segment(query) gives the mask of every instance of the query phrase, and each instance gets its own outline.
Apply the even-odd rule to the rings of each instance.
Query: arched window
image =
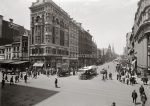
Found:
[[[39,22],[40,20],[40,16],[37,16],[36,18],[36,22]]]

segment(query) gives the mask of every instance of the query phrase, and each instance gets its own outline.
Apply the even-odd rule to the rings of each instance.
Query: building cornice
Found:
[[[134,38],[138,36],[141,30],[143,30],[146,25],[150,25],[150,21],[146,21],[141,25],[140,26],[135,34]]]

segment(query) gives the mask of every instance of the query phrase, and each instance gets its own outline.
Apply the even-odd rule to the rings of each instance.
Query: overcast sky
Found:
[[[107,48],[109,44],[114,46],[115,50],[118,54],[122,54],[123,52],[123,47],[125,46],[126,42],[126,37],[125,37],[127,32],[130,32],[133,25],[134,20],[134,16],[137,9],[137,2],[140,0],[52,0],[61,7],[73,18],[77,21],[82,23],[83,26],[85,30],[89,29],[97,44],[98,48]],[[13,18],[15,23],[19,24],[24,26],[25,28],[30,29],[30,12],[29,8],[33,2],[37,0],[1,0],[0,7],[0,14],[3,15],[5,20],[8,20],[9,18]]]

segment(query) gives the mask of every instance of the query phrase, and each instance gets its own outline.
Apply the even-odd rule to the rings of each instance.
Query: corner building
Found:
[[[45,68],[50,67],[56,68],[59,65],[63,63],[67,63],[69,66],[69,28],[70,16],[57,5],[51,0],[37,0],[36,2],[32,3],[32,6],[30,7],[31,13],[31,27],[30,46],[30,60],[33,64],[37,62],[42,62]]]
[[[138,3],[138,8],[136,14],[135,13],[134,25],[132,29],[134,36],[134,45],[133,43],[135,57],[137,58],[137,67],[139,71],[140,69],[142,73],[145,69],[146,69],[150,70],[150,0],[140,0]]]

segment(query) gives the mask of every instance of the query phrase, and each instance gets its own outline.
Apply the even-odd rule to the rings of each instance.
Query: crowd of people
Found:
[[[20,80],[24,80],[25,84],[26,82],[27,84],[28,76],[27,74],[23,75],[23,73],[19,73],[15,75],[9,75],[9,76],[8,78],[8,74],[2,71],[2,85],[1,83],[3,89],[5,87],[5,83],[9,83],[11,85],[15,85],[15,84],[20,82]]]
[[[47,75],[49,78],[49,75],[53,75],[55,73],[51,73],[49,70],[47,73],[42,72],[39,70],[32,69],[31,71],[31,69],[27,69],[26,72],[18,72],[13,75],[11,74],[6,73],[5,71],[1,70],[2,74],[2,76],[1,87],[4,88],[7,82],[8,83],[11,85],[15,85],[21,81],[21,80],[25,80],[24,81],[26,84],[29,78],[37,79],[38,75],[42,74],[40,73]],[[58,80],[59,79],[55,78],[55,82],[54,83],[56,88],[58,88],[58,84],[57,86],[58,82]]]
[[[122,64],[117,64],[116,67],[117,76],[117,80],[128,85],[131,84],[129,85],[137,84],[137,78],[136,80],[137,76],[136,73],[134,69],[130,69],[133,67],[130,67],[126,66],[124,68]],[[144,86],[143,86],[144,85],[148,83],[148,79],[147,77],[143,77],[146,79],[141,78],[141,81],[143,81],[143,83],[144,84],[140,86],[139,90],[140,98],[142,105],[143,106],[145,106],[146,100],[147,102],[147,97],[145,91]],[[132,96],[133,103],[136,104],[137,104],[138,92],[137,94],[136,90],[133,91],[131,96]]]

